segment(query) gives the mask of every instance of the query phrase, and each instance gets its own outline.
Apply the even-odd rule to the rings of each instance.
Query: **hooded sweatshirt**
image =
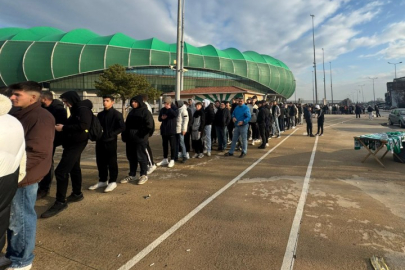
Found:
[[[76,91],[69,91],[62,94],[59,98],[65,99],[68,103],[72,105],[70,108],[71,115],[67,120],[62,130],[63,134],[63,145],[66,146],[74,144],[79,142],[83,142],[88,140],[88,134],[87,132],[90,128],[93,115],[92,109],[93,107],[91,100],[83,100],[82,102]]]
[[[178,107],[178,112],[176,129],[176,133],[178,134],[183,132],[187,132],[188,128],[189,117],[188,114],[187,107],[183,102],[183,105]],[[177,104],[177,101],[176,102]]]
[[[205,126],[214,124],[213,123],[215,118],[215,114],[213,106],[212,106],[210,101],[208,99],[204,99],[203,102],[204,106],[205,118]]]
[[[127,143],[136,143],[147,142],[149,137],[153,134],[155,128],[153,116],[152,115],[144,103],[141,95],[133,97],[130,101],[130,105],[132,108],[126,119],[124,132],[122,134],[122,140]],[[134,108],[132,104],[134,100],[138,103],[138,107]]]

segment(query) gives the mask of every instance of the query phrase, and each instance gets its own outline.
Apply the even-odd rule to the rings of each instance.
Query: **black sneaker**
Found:
[[[68,204],[66,202],[64,203],[56,201],[53,206],[41,215],[41,218],[48,218],[56,215],[67,208],[68,206]]]
[[[71,193],[71,195],[67,197],[67,203],[78,202],[84,199],[83,193],[81,193],[78,195],[77,195],[73,193]]]
[[[265,149],[265,145],[262,145],[257,148],[259,149]]]
[[[244,158],[246,155],[246,153],[242,152],[239,157],[240,158]]]
[[[46,190],[38,189],[37,194],[37,200],[41,199],[49,195],[49,189],[48,191]]]
[[[315,137],[315,135],[311,134],[310,137]]]
[[[223,155],[225,156],[232,156],[234,155],[228,152]]]

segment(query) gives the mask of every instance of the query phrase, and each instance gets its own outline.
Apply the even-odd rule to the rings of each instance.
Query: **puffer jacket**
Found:
[[[140,105],[136,108],[133,108],[128,115],[126,119],[125,125],[125,129],[122,134],[122,141],[129,143],[134,143],[147,142],[148,138],[153,134],[155,128],[153,116],[152,115],[145,104],[144,105],[142,97],[143,96],[140,95],[133,97],[130,101],[131,108],[134,100]]]
[[[188,107],[184,104],[178,108],[178,113],[176,121],[176,133],[178,134],[183,132],[187,132],[189,119],[187,108]]]
[[[160,110],[158,118],[158,122],[162,122],[160,127],[161,135],[165,136],[168,135],[174,135],[176,134],[177,120],[178,111],[174,104],[171,104],[171,108],[168,109],[164,107]],[[161,117],[164,115],[168,116],[164,119]]]

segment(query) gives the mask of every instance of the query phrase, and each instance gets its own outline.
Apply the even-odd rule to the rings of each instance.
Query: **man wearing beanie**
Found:
[[[176,107],[172,104],[172,100],[170,96],[166,96],[164,100],[164,107],[159,111],[158,121],[161,122],[160,131],[161,131],[163,150],[163,154],[164,158],[161,162],[157,163],[158,166],[162,166],[166,165],[170,168],[174,166],[175,153],[176,149],[176,132],[178,111]],[[168,153],[169,143],[170,147],[171,159],[169,163],[168,157]]]

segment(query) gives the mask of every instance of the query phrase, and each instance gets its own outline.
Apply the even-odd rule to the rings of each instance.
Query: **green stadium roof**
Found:
[[[89,72],[101,71],[114,64],[119,64],[130,67],[161,66],[168,66],[173,64],[176,57],[176,44],[168,44],[156,38],[141,40],[136,40],[121,33],[105,36],[101,36],[87,29],[77,29],[67,32],[51,27],[34,27],[29,29],[17,28],[0,28],[0,86],[5,86],[21,81],[32,80],[40,82],[48,81]],[[185,42],[184,53],[184,66],[189,69],[194,68],[225,72],[247,78],[262,84],[270,90],[287,98],[291,97],[295,90],[295,82],[293,74],[283,62],[270,56],[251,51],[241,52],[234,48],[220,50],[211,45],[196,47]]]

